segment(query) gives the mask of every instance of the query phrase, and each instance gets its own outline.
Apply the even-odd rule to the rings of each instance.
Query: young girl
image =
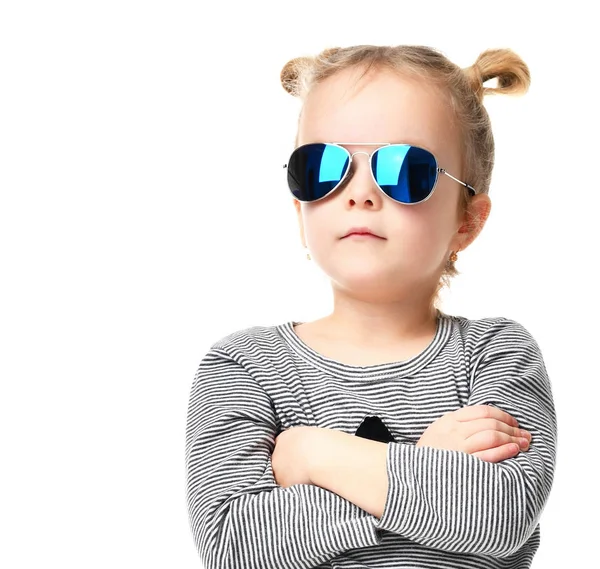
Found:
[[[299,57],[285,64],[280,77],[285,90],[303,101],[295,147],[286,166],[289,187],[298,216],[301,239],[314,262],[331,278],[334,304],[332,313],[314,322],[291,322],[236,331],[215,342],[201,361],[191,389],[186,436],[187,495],[191,529],[201,559],[206,569],[411,568],[528,568],[541,540],[539,521],[552,487],[556,456],[557,423],[550,382],[538,344],[524,326],[504,316],[475,319],[445,314],[438,308],[440,288],[456,273],[456,256],[478,237],[490,212],[489,185],[495,154],[489,117],[481,102],[486,93],[525,93],[529,84],[529,69],[517,55],[506,49],[484,51],[470,68],[462,69],[428,46],[361,46],[327,49],[316,57]],[[497,77],[497,88],[483,85]]]

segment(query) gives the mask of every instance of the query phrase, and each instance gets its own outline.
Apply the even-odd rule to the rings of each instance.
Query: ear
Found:
[[[477,194],[471,199],[467,209],[464,213],[461,223],[453,241],[453,245],[452,250],[457,251],[466,249],[476,238],[482,230],[489,216],[491,209],[491,200],[487,194]]]
[[[294,206],[296,210],[302,245],[304,247],[306,247],[306,242],[305,238],[303,221],[302,214],[301,204],[298,200],[293,198]]]

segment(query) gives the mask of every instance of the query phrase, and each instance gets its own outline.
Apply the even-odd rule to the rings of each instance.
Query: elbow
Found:
[[[532,539],[536,539],[539,532],[539,521],[550,489],[539,484],[532,484],[532,478],[524,476],[522,472],[509,472],[504,471],[504,482],[502,492],[498,494],[503,498],[496,501],[496,507],[488,511],[487,527],[491,527],[490,538],[487,542],[487,551],[481,552],[500,558],[510,557],[522,549]]]
[[[201,561],[202,565],[206,569],[229,569],[233,566],[230,561],[230,540],[226,515],[216,515],[212,516],[206,513],[194,516],[194,510],[190,508],[190,527],[197,553]],[[213,523],[216,519],[220,520],[218,524]],[[199,514],[198,509],[195,513]]]
[[[498,558],[508,558],[516,554],[524,548],[531,539],[537,540],[539,532],[539,524],[537,519],[532,520],[523,516],[515,516],[514,521],[511,522],[511,527],[504,526],[498,529],[495,535],[498,535],[499,546],[487,552],[482,552]]]

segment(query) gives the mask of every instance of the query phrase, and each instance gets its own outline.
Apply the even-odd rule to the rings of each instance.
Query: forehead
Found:
[[[359,80],[362,70],[357,69],[346,69],[316,85],[306,98],[299,122],[298,145],[308,142],[377,142],[408,143],[425,147],[439,154],[446,147],[456,145],[458,133],[448,100],[440,89],[430,82],[385,70],[372,71]]]

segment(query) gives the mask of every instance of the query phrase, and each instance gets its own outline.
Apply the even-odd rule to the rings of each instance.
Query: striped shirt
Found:
[[[538,344],[523,325],[504,317],[472,319],[439,312],[434,340],[421,353],[405,361],[364,366],[348,365],[323,356],[303,342],[294,330],[295,320],[272,326],[256,326],[231,333],[215,342],[201,360],[191,386],[187,419],[185,455],[189,524],[198,553],[205,569],[469,568],[528,569],[540,543],[540,518],[552,487],[556,457],[557,424],[551,386]],[[335,429],[354,435],[366,416],[378,416],[394,438],[387,445],[388,492],[382,517],[377,518],[336,493],[310,483],[281,488],[274,478],[271,461],[276,435],[288,428],[304,425]],[[496,464],[463,452],[415,445],[428,426],[442,416],[463,406],[492,405],[511,414],[532,437],[529,449]]]

